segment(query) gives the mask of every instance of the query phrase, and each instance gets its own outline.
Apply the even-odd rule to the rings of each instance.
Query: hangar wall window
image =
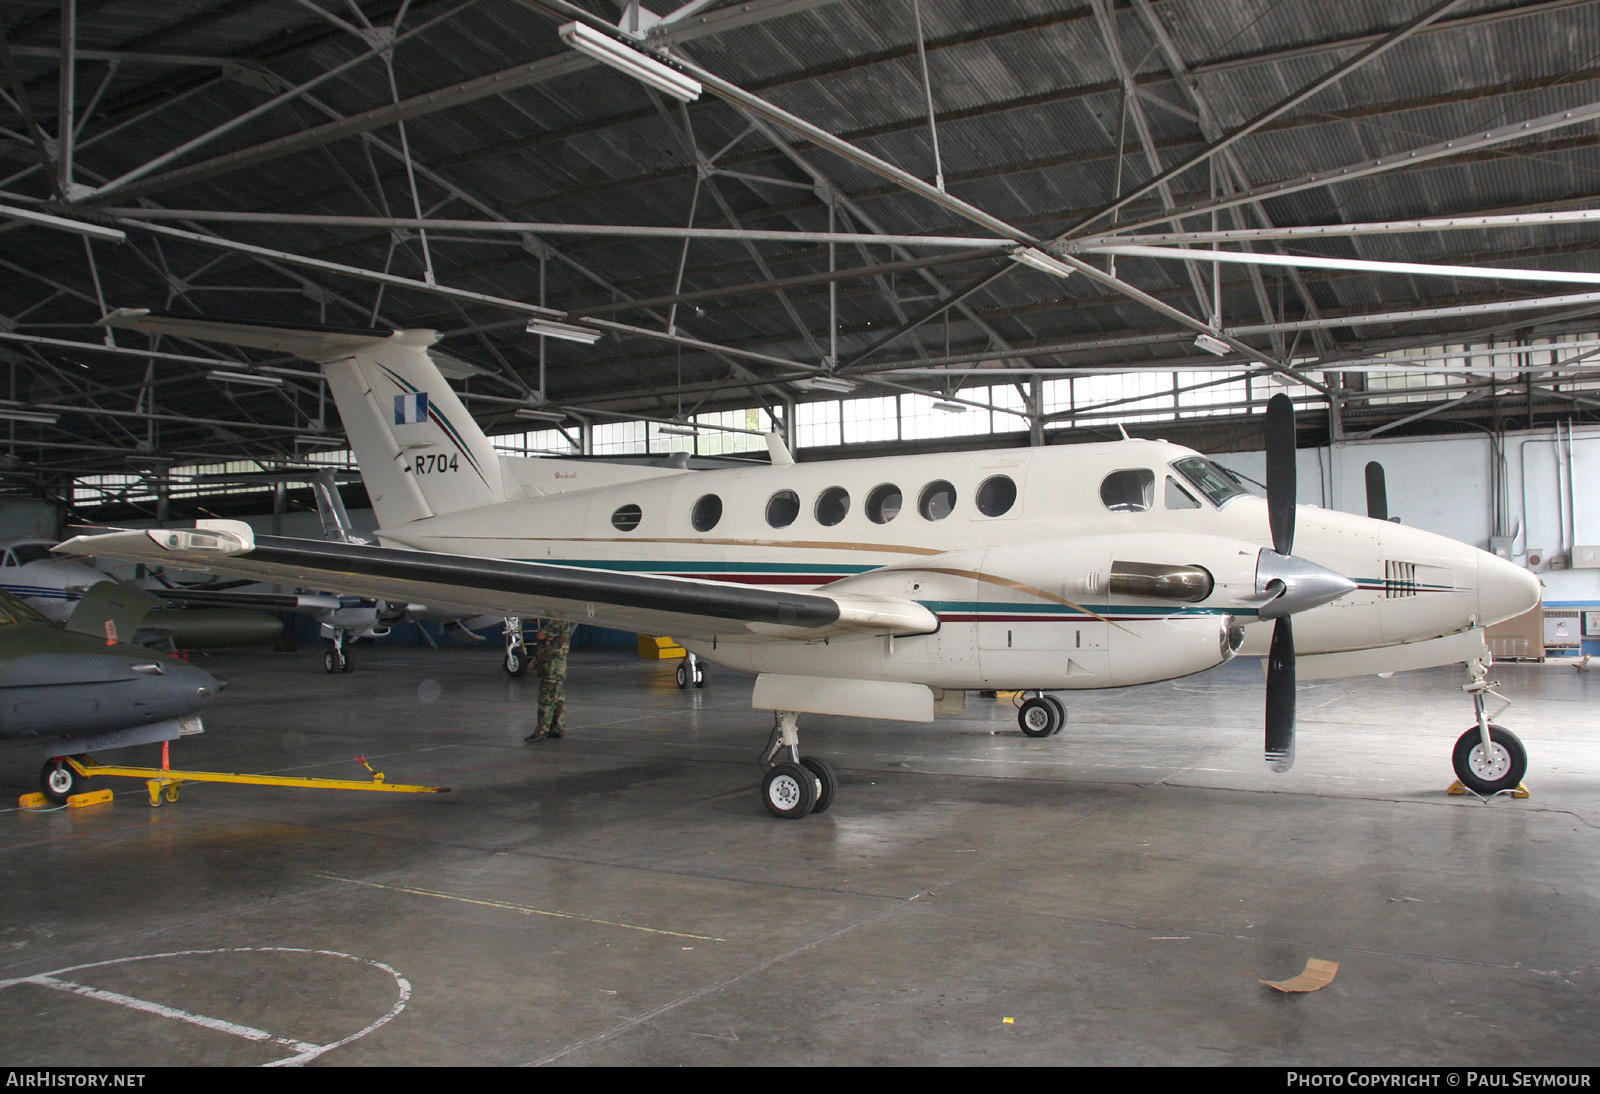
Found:
[[[641,507],[635,504],[626,504],[615,510],[611,517],[611,524],[620,531],[632,531],[637,528],[642,518],[642,512]]]
[[[944,520],[953,511],[957,498],[956,488],[949,482],[944,480],[936,480],[924,487],[919,497],[918,510],[925,519],[932,521]]]
[[[818,523],[830,527],[839,524],[849,512],[850,500],[849,493],[842,487],[835,486],[824,490],[817,499],[814,511]]]
[[[723,504],[719,496],[714,494],[707,494],[698,499],[693,508],[691,515],[691,522],[696,531],[705,532],[712,530],[719,523],[723,510]]]
[[[1104,505],[1113,512],[1141,512],[1150,509],[1153,502],[1155,474],[1147,468],[1115,470],[1103,480],[1100,493]]]
[[[800,499],[793,490],[782,490],[773,494],[767,503],[766,512],[766,522],[773,528],[789,527],[797,518],[800,510]]]
[[[569,455],[578,453],[577,446],[572,438],[557,429],[543,429],[526,432],[497,435],[490,439],[495,450],[511,455],[528,457],[543,455]]]
[[[1007,475],[996,475],[985,480],[979,487],[975,497],[976,508],[984,515],[990,517],[1001,517],[1012,508],[1017,498],[1017,488],[1015,482]]]
[[[640,454],[647,452],[647,423],[638,420],[598,424],[593,427],[592,452],[597,455]]]
[[[893,520],[900,512],[904,500],[899,487],[893,484],[883,484],[874,488],[867,497],[864,510],[870,521],[879,524],[886,524]]]

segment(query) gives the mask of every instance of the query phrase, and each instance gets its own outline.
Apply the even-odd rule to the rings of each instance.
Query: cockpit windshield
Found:
[[[22,623],[47,623],[48,619],[7,592],[0,591],[0,626]]]
[[[23,565],[42,560],[48,560],[54,557],[51,552],[50,545],[45,543],[38,543],[34,544],[19,544],[12,548],[11,554],[16,565]]]
[[[1210,500],[1219,509],[1235,497],[1249,493],[1237,479],[1220,467],[1204,457],[1194,456],[1175,461],[1171,466]]]

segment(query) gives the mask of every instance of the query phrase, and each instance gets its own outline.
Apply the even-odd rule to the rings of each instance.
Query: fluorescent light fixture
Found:
[[[126,234],[122,231],[76,220],[49,215],[8,205],[0,205],[0,215],[31,224],[66,231],[92,239],[116,243],[126,242]]]
[[[702,85],[697,81],[599,31],[576,21],[559,26],[558,36],[570,47],[684,102],[694,101],[702,93]]]
[[[337,448],[338,446],[347,443],[343,437],[325,436],[319,436],[313,433],[302,433],[294,438],[294,443],[310,447],[314,445],[330,445]]]
[[[207,373],[207,378],[217,382],[276,387],[283,386],[285,382],[282,377],[214,369]]]
[[[659,425],[656,431],[662,434],[666,434],[697,437],[699,434],[699,430],[693,426],[679,425]]]
[[[513,412],[513,417],[524,420],[552,422],[564,421],[567,416],[563,412],[525,408],[519,408]]]
[[[58,422],[59,414],[43,412],[38,412],[16,409],[0,408],[0,420],[52,425]]]
[[[936,401],[931,404],[933,410],[949,413],[966,413],[970,408],[965,405],[947,401]]]
[[[540,318],[529,319],[526,328],[527,333],[588,344],[592,344],[600,338],[601,332],[595,329],[562,323]]]
[[[1232,347],[1227,343],[1208,334],[1202,333],[1196,337],[1194,343],[1195,347],[1209,353],[1219,356],[1226,356],[1232,352]]]
[[[1012,252],[1011,258],[1019,263],[1060,278],[1066,278],[1072,275],[1075,271],[1072,267],[1037,248],[1025,247]]]
[[[797,379],[793,382],[795,386],[803,390],[839,393],[847,393],[855,391],[857,387],[855,382],[840,377],[826,376],[814,376]]]

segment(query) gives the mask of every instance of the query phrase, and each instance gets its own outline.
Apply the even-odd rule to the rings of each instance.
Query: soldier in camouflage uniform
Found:
[[[524,739],[528,742],[564,736],[564,688],[573,624],[564,620],[543,619],[537,632],[533,653],[533,667],[540,677],[538,718],[536,730]]]

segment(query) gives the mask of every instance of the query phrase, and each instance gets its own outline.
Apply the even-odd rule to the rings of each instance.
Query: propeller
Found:
[[[1269,401],[1265,425],[1267,502],[1274,552],[1281,557],[1292,555],[1297,489],[1294,406],[1287,394],[1278,393]],[[1295,659],[1292,622],[1288,613],[1276,619],[1267,665],[1265,724],[1265,761],[1274,772],[1283,773],[1292,766],[1294,754],[1295,698]]]

